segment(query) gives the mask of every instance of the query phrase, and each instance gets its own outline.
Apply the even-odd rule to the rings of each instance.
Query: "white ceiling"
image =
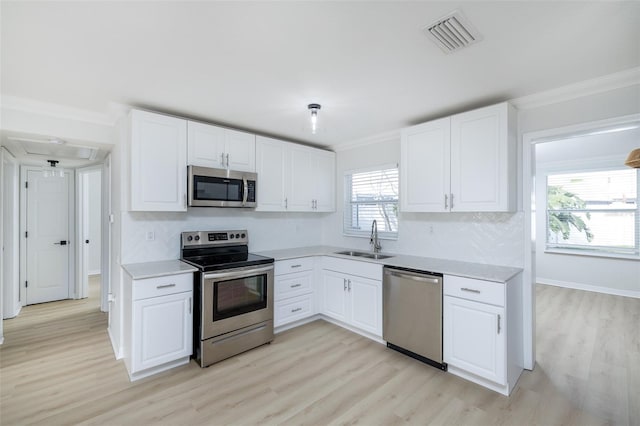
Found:
[[[320,145],[333,145],[366,137],[469,108],[526,95],[640,66],[640,2],[372,2],[205,2],[56,2],[1,2],[1,91],[5,94],[105,113],[110,102],[129,104],[252,130],[257,132]],[[423,27],[455,9],[460,9],[481,34],[484,40],[458,52],[446,55],[421,32]],[[319,119],[324,131],[314,136],[309,133],[307,103],[322,103]]]

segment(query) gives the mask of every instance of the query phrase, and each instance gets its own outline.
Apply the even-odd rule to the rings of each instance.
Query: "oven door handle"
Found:
[[[251,276],[265,272],[273,271],[274,267],[271,265],[267,267],[257,268],[239,269],[223,272],[218,272],[206,273],[203,278],[205,279],[229,278],[240,277],[247,277]]]
[[[247,202],[248,196],[248,185],[247,178],[243,176],[242,181],[243,179],[243,196],[242,205],[245,206]]]

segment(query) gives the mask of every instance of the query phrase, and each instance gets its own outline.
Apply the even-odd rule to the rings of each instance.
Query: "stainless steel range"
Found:
[[[274,337],[273,320],[274,259],[248,253],[248,233],[245,229],[233,231],[212,231],[182,232],[181,237],[181,259],[197,267],[200,271],[195,274],[194,291],[195,304],[194,319],[194,356],[203,367],[272,341]]]

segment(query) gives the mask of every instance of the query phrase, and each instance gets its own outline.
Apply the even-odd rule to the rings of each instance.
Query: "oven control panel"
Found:
[[[181,235],[181,246],[184,247],[205,246],[216,245],[244,245],[248,244],[248,230],[233,230],[231,231],[193,231],[183,232]]]

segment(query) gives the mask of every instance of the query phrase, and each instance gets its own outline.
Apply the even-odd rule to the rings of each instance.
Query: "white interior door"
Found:
[[[70,202],[72,195],[72,177],[68,171],[63,178],[44,178],[42,172],[37,170],[28,170],[27,179],[28,184],[26,204],[27,233],[26,244],[27,253],[26,274],[26,297],[27,305],[70,298],[71,292],[70,257],[72,253],[70,244],[72,240],[70,222],[71,209]]]

